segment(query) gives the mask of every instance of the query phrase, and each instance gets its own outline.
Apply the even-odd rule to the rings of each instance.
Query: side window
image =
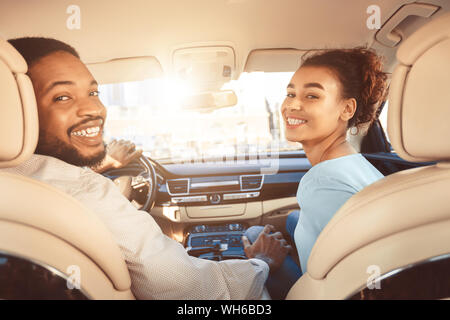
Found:
[[[380,122],[383,130],[388,141],[390,144],[390,142],[387,130],[387,114],[389,105],[389,101],[386,101],[382,111],[379,117]]]

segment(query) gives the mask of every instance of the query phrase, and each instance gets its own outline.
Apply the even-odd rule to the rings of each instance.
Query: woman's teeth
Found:
[[[307,122],[308,121],[304,120],[293,118],[287,118],[287,121],[289,125],[296,125],[303,124]]]
[[[93,137],[98,135],[100,131],[100,127],[93,127],[89,128],[72,132],[72,135],[77,136]]]

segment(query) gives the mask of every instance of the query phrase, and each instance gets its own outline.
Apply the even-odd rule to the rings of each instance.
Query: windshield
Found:
[[[105,139],[108,143],[112,138],[130,140],[145,151],[148,156],[164,162],[175,162],[252,154],[264,152],[276,152],[301,149],[301,144],[285,141],[280,108],[286,94],[286,87],[293,74],[292,72],[274,73],[252,72],[254,73],[243,73],[238,80],[234,80],[226,84],[222,89],[233,89],[238,97],[237,105],[204,113],[183,109],[178,102],[183,98],[182,91],[167,79],[149,79],[145,81],[103,85],[100,86],[100,98],[109,111],[105,128]]]

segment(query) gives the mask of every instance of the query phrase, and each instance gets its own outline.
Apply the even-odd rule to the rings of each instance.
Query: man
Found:
[[[123,253],[132,279],[132,290],[137,298],[170,299],[252,299],[260,297],[268,273],[279,267],[290,248],[279,232],[270,234],[274,227],[266,226],[260,237],[251,246],[245,238],[245,251],[250,260],[232,260],[217,262],[200,259],[188,256],[182,245],[164,235],[158,225],[148,213],[136,210],[120,192],[111,181],[88,168],[101,165],[106,153],[102,135],[107,112],[99,99],[97,83],[72,47],[55,39],[37,38],[21,38],[8,41],[24,56],[29,68],[28,72],[34,87],[38,107],[39,123],[39,140],[35,155],[28,161],[15,168],[5,170],[31,177],[52,185],[71,195],[97,214],[112,233]]]

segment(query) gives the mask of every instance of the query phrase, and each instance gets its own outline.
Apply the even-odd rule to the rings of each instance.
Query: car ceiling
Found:
[[[244,66],[249,52],[255,49],[279,48],[314,49],[340,47],[351,47],[363,45],[373,46],[388,57],[388,67],[394,63],[395,50],[374,45],[374,36],[377,30],[369,30],[366,25],[368,6],[375,4],[381,8],[381,18],[382,24],[403,5],[415,1],[395,0],[207,0],[130,0],[126,1],[110,0],[46,0],[32,1],[0,0],[0,37],[8,38],[27,36],[42,36],[53,37],[73,45],[79,52],[84,62],[88,63],[106,61],[115,58],[143,56],[155,56],[160,62],[164,70],[170,70],[172,52],[176,48],[202,44],[230,43],[236,51],[237,68],[240,72]],[[66,28],[66,21],[69,15],[66,11],[67,7],[74,4],[81,8],[81,30],[70,30]],[[440,0],[427,0],[420,2],[434,3],[442,7],[439,13],[450,9],[450,1]]]

